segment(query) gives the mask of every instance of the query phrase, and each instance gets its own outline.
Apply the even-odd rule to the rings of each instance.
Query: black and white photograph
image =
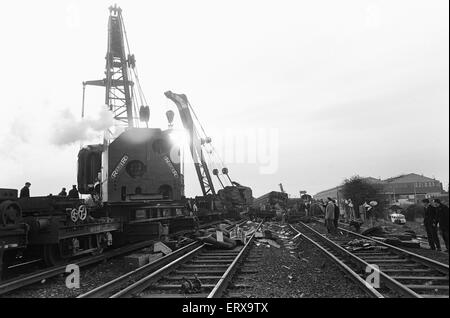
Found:
[[[175,314],[194,313],[209,315],[240,313],[275,314],[285,305],[297,308],[308,300],[388,298],[449,298],[449,2],[445,0],[239,0],[95,0],[2,1],[0,24],[2,43],[0,154],[0,304],[19,299],[46,299],[47,305],[58,299],[93,298],[132,298]]]

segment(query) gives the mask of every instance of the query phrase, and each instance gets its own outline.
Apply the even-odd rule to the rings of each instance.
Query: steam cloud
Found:
[[[52,143],[59,146],[68,145],[72,144],[76,142],[91,140],[98,135],[98,133],[112,126],[114,121],[112,113],[103,106],[98,112],[95,117],[86,117],[82,120],[77,118],[67,109],[63,111],[58,119],[58,121],[55,125],[54,132],[51,138]]]

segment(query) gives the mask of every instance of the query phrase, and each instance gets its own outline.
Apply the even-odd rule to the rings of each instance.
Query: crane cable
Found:
[[[188,106],[191,110],[194,115],[195,119],[197,120],[198,124],[200,127],[206,139],[207,135],[204,128],[203,127],[194,110],[190,103],[188,101]],[[220,162],[223,167],[225,166],[224,163],[212,144],[210,144],[211,147],[213,152],[215,152]]]
[[[208,156],[208,166],[218,170],[220,172],[222,172],[221,168],[222,168],[226,167],[222,159],[215,148],[211,143],[207,143],[204,147]],[[193,114],[204,135],[205,138],[207,138],[207,135],[205,130],[197,116],[197,115],[190,103],[188,102],[188,106]],[[208,151],[207,146],[208,144],[211,149],[211,152]],[[228,178],[225,178],[227,182],[229,182]],[[220,163],[217,163],[217,159],[218,161]],[[201,137],[199,133],[198,135]],[[215,159],[213,158],[215,155]]]

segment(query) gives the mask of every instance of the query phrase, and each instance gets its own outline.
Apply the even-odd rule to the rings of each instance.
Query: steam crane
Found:
[[[142,106],[147,104],[137,76],[135,55],[129,53],[129,47],[122,15],[122,8],[115,6],[109,8],[110,14],[108,24],[108,36],[105,73],[106,77],[101,80],[83,81],[83,96],[82,117],[84,117],[84,107],[85,87],[88,85],[105,87],[105,104],[113,113],[116,120],[127,127],[132,128],[136,126],[135,121],[136,117],[132,114],[138,98],[142,105],[139,112],[141,121],[148,123],[149,119],[149,106]],[[138,90],[138,97],[134,93],[134,89],[135,83],[132,79],[134,75]]]
[[[83,102],[82,115],[84,115],[84,96],[86,86],[91,85],[105,87],[105,104],[112,113],[115,120],[114,127],[109,127],[105,132],[103,144],[91,145],[82,148],[78,154],[78,188],[81,194],[90,194],[95,207],[122,222],[122,229],[113,234],[113,241],[121,243],[151,240],[193,228],[195,224],[194,219],[190,216],[183,215],[184,203],[184,178],[182,174],[179,146],[171,138],[171,129],[148,128],[150,112],[139,82],[135,57],[131,54],[122,16],[122,10],[116,6],[109,8],[108,31],[105,78],[101,80],[83,82]],[[146,127],[140,127],[139,120],[146,123]],[[169,124],[174,117],[168,115]]]
[[[204,155],[202,147],[211,144],[211,139],[207,136],[185,94],[176,94],[170,91],[166,91],[165,96],[174,102],[178,109],[184,128],[188,131],[190,139],[190,149],[194,162],[197,174],[202,190],[204,197],[211,193],[214,203],[218,198],[228,213],[238,213],[250,205],[253,200],[251,189],[233,181],[229,175],[228,170],[215,152],[213,146],[211,153],[215,153],[220,161],[222,167],[221,172],[224,179],[230,183],[230,186],[225,186],[219,175],[219,169],[215,168],[212,171],[217,178],[223,189],[217,191],[217,196]],[[191,112],[195,117],[200,126],[200,130],[196,127]]]
[[[185,94],[176,94],[170,91],[165,92],[165,96],[175,103],[179,111],[184,127],[189,132],[189,148],[194,161],[195,169],[199,180],[203,195],[205,196],[209,194],[216,195],[216,192],[211,177],[201,146],[211,142],[211,138],[208,137],[202,138],[199,131],[194,123],[190,110],[190,104]]]

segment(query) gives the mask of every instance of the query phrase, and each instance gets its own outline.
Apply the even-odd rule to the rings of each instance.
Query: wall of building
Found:
[[[364,179],[372,183],[382,184],[382,191],[384,194],[386,203],[391,204],[402,202],[406,203],[418,203],[425,198],[432,198],[441,196],[444,191],[443,190],[442,183],[436,180],[420,175],[411,173],[411,174],[385,180],[381,180],[369,177]],[[342,187],[340,186],[334,188],[322,191],[313,196],[315,200],[323,200],[328,197],[341,200],[346,199],[342,194]]]

